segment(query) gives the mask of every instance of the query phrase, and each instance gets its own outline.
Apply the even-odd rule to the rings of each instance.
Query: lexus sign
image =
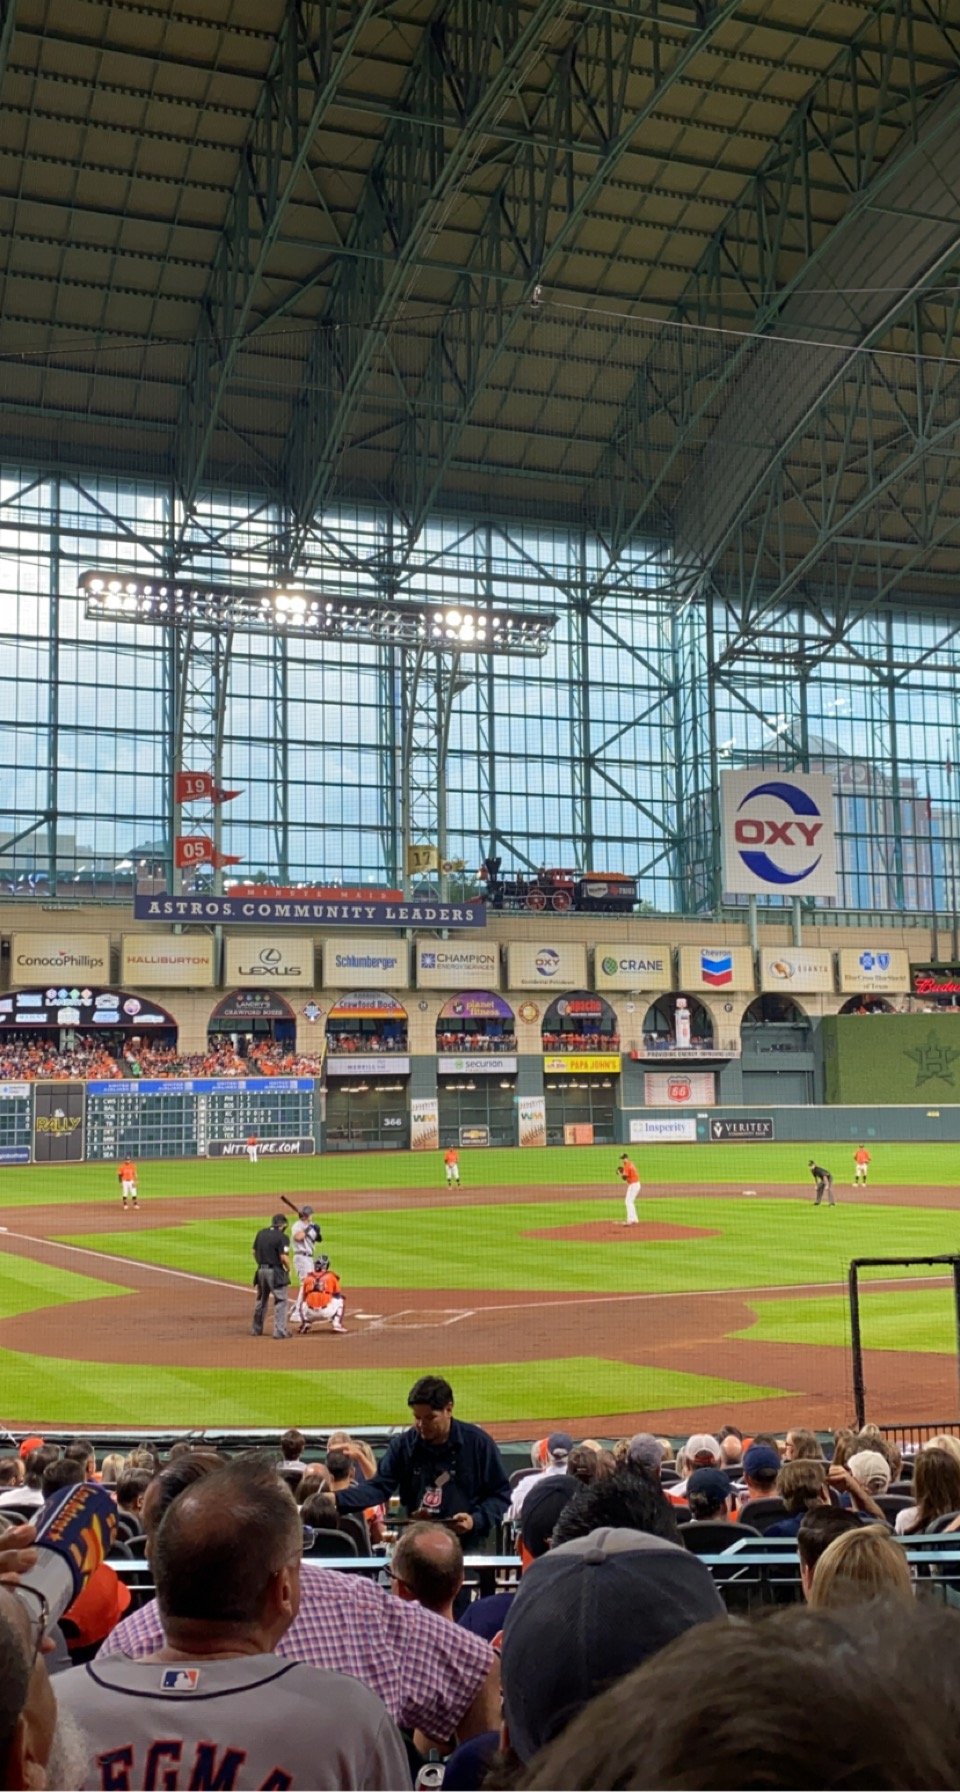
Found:
[[[313,941],[308,937],[267,935],[227,938],[225,953],[225,982],[243,987],[295,987],[312,988],[314,984]]]

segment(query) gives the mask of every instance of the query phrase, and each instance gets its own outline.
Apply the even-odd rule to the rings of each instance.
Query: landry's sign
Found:
[[[161,892],[151,895],[137,894],[134,899],[135,920],[179,924],[256,924],[366,928],[386,926],[473,929],[486,927],[486,911],[483,903],[454,904],[431,901],[304,899],[266,897],[182,896]]]

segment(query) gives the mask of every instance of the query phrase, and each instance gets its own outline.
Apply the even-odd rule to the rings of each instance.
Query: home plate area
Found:
[[[395,1330],[400,1331],[414,1331],[454,1325],[460,1321],[474,1317],[474,1309],[458,1308],[420,1308],[404,1309],[385,1315],[371,1313],[363,1309],[355,1311],[352,1317],[359,1321],[365,1321],[367,1331]]]

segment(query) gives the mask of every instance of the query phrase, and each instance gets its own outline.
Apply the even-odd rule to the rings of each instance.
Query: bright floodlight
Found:
[[[88,618],[218,632],[237,631],[425,648],[438,652],[543,657],[558,618],[553,614],[504,608],[481,609],[449,607],[440,602],[416,603],[399,600],[331,597],[318,592],[286,586],[253,589],[208,584],[185,578],[173,580],[123,575],[92,569],[81,574],[79,585]]]

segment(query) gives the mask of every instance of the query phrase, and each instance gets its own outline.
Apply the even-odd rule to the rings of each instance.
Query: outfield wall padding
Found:
[[[926,1104],[932,1107],[960,1103],[960,1013],[948,1011],[937,1014],[913,1014],[872,1016],[842,1015],[825,1017],[821,1024],[821,1039],[824,1056],[825,1098],[828,1104],[879,1103]]]

